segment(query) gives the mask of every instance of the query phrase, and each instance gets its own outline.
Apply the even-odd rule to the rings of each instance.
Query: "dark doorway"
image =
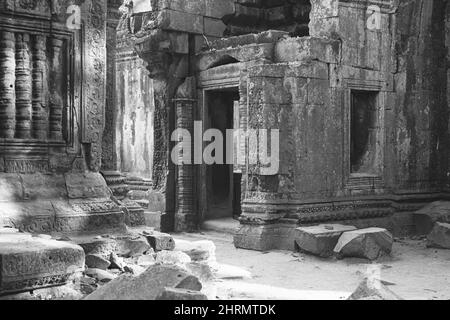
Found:
[[[376,174],[376,162],[377,126],[377,92],[367,91],[352,91],[351,95],[351,172],[354,174]]]
[[[220,130],[224,139],[223,151],[224,159],[224,164],[215,164],[207,166],[208,188],[208,210],[205,220],[238,217],[241,212],[241,173],[237,171],[235,166],[231,164],[226,164],[227,146],[226,142],[227,130],[232,129],[238,129],[238,112],[234,112],[239,103],[239,94],[237,88],[209,91],[207,94],[209,128]]]

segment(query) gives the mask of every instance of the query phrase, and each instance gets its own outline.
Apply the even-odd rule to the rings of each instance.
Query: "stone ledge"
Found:
[[[5,234],[0,232],[0,295],[16,293],[53,286],[57,286],[65,284],[73,274],[84,269],[85,254],[82,248],[74,244],[53,240],[49,240],[43,237],[34,237],[30,234],[18,233],[9,233]]]

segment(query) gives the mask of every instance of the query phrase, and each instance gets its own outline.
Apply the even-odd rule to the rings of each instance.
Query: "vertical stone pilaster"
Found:
[[[31,111],[32,109],[31,94],[32,81],[30,64],[29,35],[22,33],[17,33],[16,36],[16,100],[16,130],[15,137],[21,139],[27,139],[31,138]]]
[[[180,165],[177,168],[176,198],[177,202],[175,220],[175,231],[195,231],[198,227],[198,219],[194,209],[194,164],[192,163],[193,157],[193,142],[191,139],[191,163],[187,164],[179,160]],[[194,122],[193,112],[197,101],[192,98],[195,93],[195,78],[187,78],[184,84],[180,86],[174,101],[176,116],[176,129],[184,129],[190,132],[192,140],[193,136]],[[180,154],[179,157],[184,156]]]
[[[0,31],[0,138],[14,138],[15,132],[15,64],[16,66],[15,57],[15,37],[13,32]]]
[[[50,99],[49,132],[51,140],[59,141],[63,139],[62,132],[62,126],[63,104],[62,96],[61,91],[61,84],[62,80],[61,73],[61,49],[63,44],[62,40],[56,38],[52,38],[51,41],[52,52],[51,71],[51,92]]]
[[[46,63],[46,36],[34,36],[33,51],[32,91],[32,138],[43,140],[47,138],[47,117],[45,109],[44,96],[45,96],[44,87]]]

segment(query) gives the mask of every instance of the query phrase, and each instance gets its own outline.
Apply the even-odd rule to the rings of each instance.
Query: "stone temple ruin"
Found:
[[[385,228],[396,235],[415,234],[414,212],[435,201],[450,199],[449,85],[450,6],[446,0],[136,0],[0,0],[0,226],[15,228],[33,234],[74,234],[93,233],[147,225],[166,232],[197,232],[206,220],[229,217],[239,219],[240,227],[234,238],[235,247],[256,250],[295,249],[296,228],[326,223]],[[213,165],[173,164],[170,155],[175,143],[170,136],[177,127],[193,133],[195,120],[203,123],[203,129],[280,129],[279,173],[266,176],[263,164]],[[239,139],[234,146],[247,156],[255,151],[248,139]],[[26,238],[38,248],[47,240]],[[39,286],[39,280],[31,280],[24,287]],[[68,264],[83,266],[76,258]],[[64,282],[64,274],[55,281]]]

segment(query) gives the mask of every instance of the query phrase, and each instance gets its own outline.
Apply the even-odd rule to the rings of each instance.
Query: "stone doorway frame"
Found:
[[[208,107],[208,92],[214,91],[218,91],[226,89],[237,89],[240,97],[240,115],[243,111],[248,112],[248,104],[246,92],[242,88],[243,81],[241,74],[242,72],[240,62],[209,69],[200,73],[198,79],[198,94],[199,98],[198,113],[195,118],[203,122],[202,132],[210,127]],[[196,194],[196,201],[198,205],[198,220],[200,227],[206,219],[209,210],[208,191],[208,180],[207,165],[203,164],[197,167],[195,188]],[[240,123],[240,129],[246,129],[242,117]],[[243,182],[246,170],[242,168]],[[243,195],[245,189],[242,189],[241,196],[241,200]],[[245,106],[243,105],[242,101],[246,101]],[[230,71],[229,66],[231,66],[231,73],[226,71]],[[245,88],[248,87],[245,80]],[[243,146],[240,144],[241,151]],[[206,145],[203,142],[203,147]]]

